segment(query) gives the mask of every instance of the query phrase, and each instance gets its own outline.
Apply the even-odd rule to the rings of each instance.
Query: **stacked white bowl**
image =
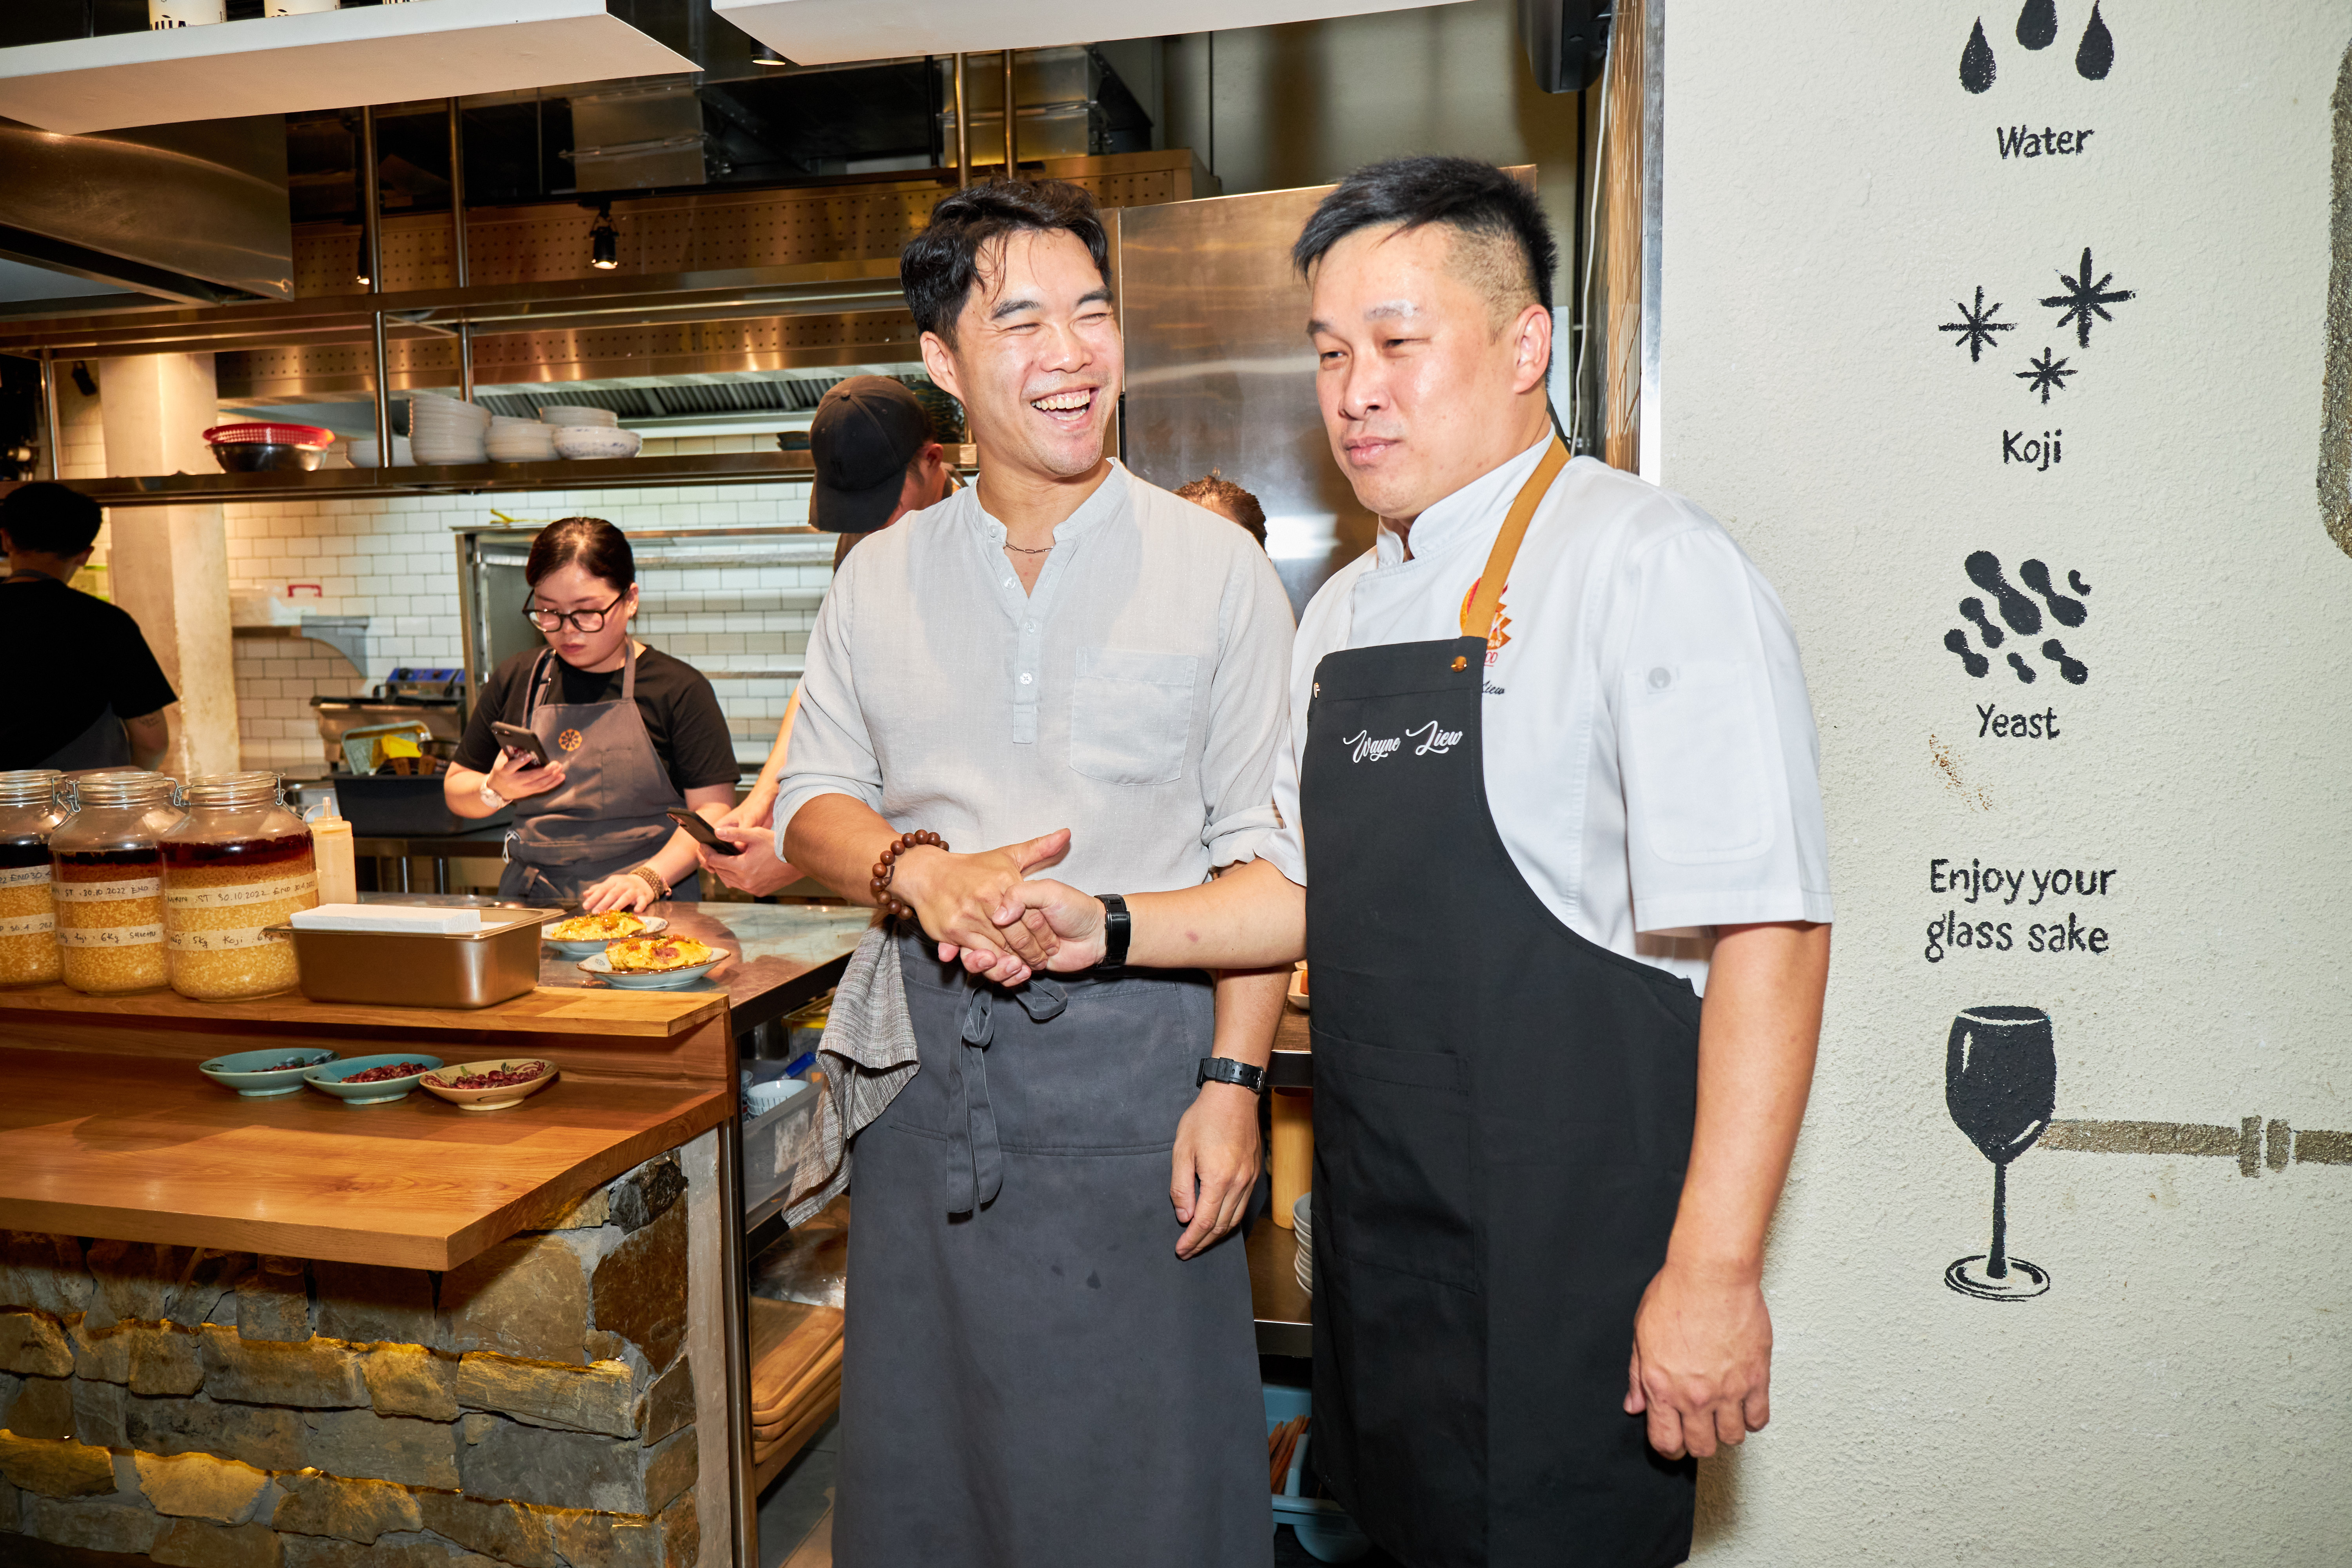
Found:
[[[554,427],[538,420],[496,416],[490,421],[485,444],[488,459],[499,462],[528,462],[554,460],[557,455],[553,442]]]
[[[1311,1294],[1313,1289],[1312,1276],[1313,1256],[1311,1243],[1311,1193],[1297,1198],[1293,1209],[1293,1225],[1297,1244],[1294,1271],[1301,1289]]]
[[[360,468],[373,468],[381,467],[376,440],[372,437],[352,437],[348,444],[351,467]],[[394,438],[394,467],[415,466],[410,437],[396,435]]]
[[[416,393],[410,396],[410,439],[417,462],[427,465],[476,464],[487,461],[486,438],[492,417],[488,410],[477,405],[429,394]]]
[[[555,455],[572,460],[635,457],[643,443],[640,435],[618,428],[618,416],[612,410],[583,405],[551,405],[539,407],[542,419],[552,427]]]

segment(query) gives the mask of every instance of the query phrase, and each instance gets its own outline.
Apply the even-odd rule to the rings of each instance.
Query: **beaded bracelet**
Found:
[[[936,832],[916,831],[900,835],[884,847],[873,869],[870,889],[875,903],[885,915],[913,919],[915,911],[911,905],[887,891],[895,872],[895,861],[906,851],[918,847],[936,847],[946,852],[949,847]]]

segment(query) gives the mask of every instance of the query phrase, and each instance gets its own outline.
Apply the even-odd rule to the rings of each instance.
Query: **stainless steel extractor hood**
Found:
[[[284,121],[274,115],[73,135],[47,132],[0,119],[0,255],[91,279],[96,295],[110,286],[131,288],[183,303],[215,304],[249,299],[289,300],[295,291]]]

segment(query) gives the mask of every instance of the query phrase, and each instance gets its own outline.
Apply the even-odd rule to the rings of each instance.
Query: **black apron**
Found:
[[[1572,1563],[1595,1568],[1648,1568],[1684,1562],[1690,1546],[1696,1464],[1664,1460],[1647,1446],[1644,1417],[1622,1413],[1635,1308],[1665,1256],[1695,1121],[1699,1001],[1686,982],[1577,935],[1527,886],[1493,823],[1483,772],[1482,697],[1492,616],[1528,521],[1568,456],[1555,444],[1515,501],[1457,638],[1347,649],[1318,665],[1302,770],[1301,816],[1311,843],[1345,850],[1315,858],[1307,890],[1307,952],[1315,985],[1314,1412],[1318,1467],[1370,1536],[1412,1568]]]

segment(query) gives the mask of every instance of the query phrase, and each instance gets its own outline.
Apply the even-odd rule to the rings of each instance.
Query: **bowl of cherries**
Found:
[[[337,1060],[311,1068],[303,1075],[305,1083],[353,1107],[400,1100],[414,1090],[421,1078],[444,1065],[437,1057],[380,1054]]]

